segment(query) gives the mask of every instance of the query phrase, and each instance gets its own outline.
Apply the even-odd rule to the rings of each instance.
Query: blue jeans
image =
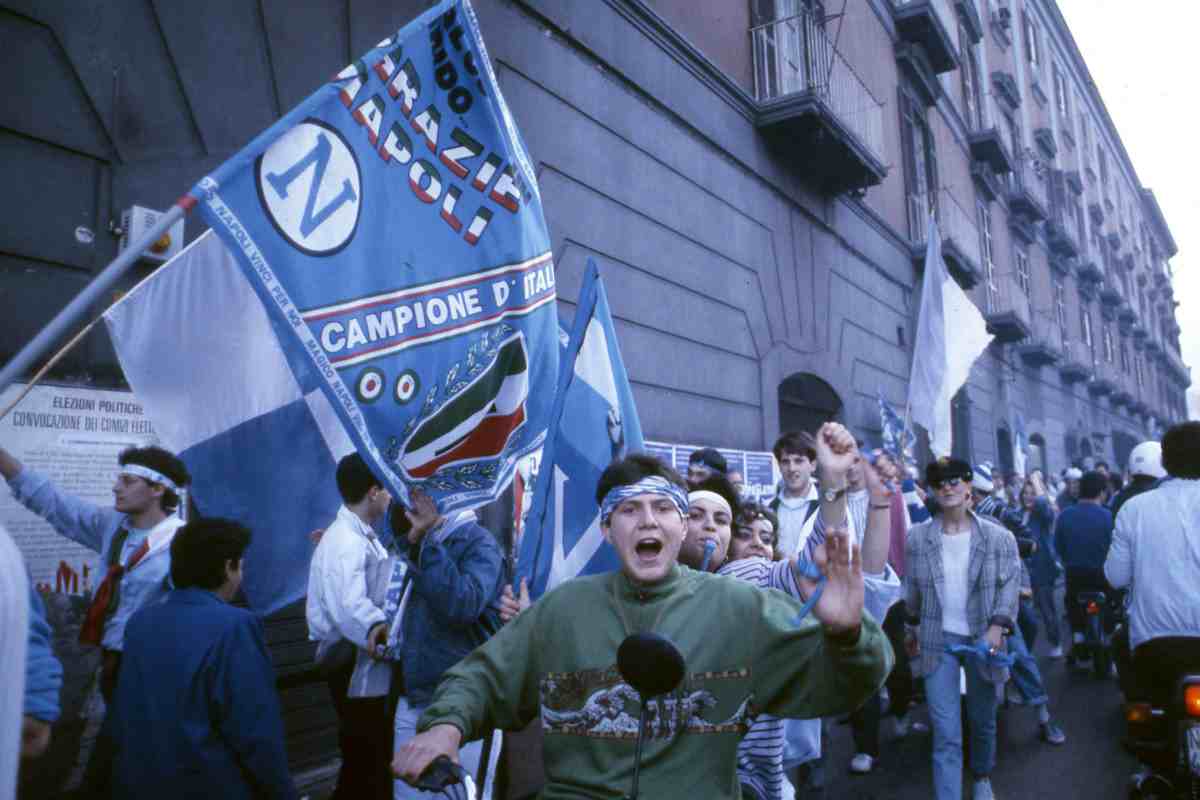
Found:
[[[988,777],[994,766],[995,757],[997,696],[995,685],[984,678],[978,667],[976,658],[942,652],[935,669],[924,677],[926,696],[933,729],[933,765],[935,796],[937,800],[961,800],[963,755],[960,695],[960,667],[965,667],[967,679],[966,705],[971,737],[971,770],[976,777]],[[975,643],[972,638],[947,632],[943,634],[944,645]]]
[[[1011,671],[1012,680],[1027,704],[1034,707],[1047,704],[1048,698],[1036,660],[1027,647],[1019,625],[1008,639],[1008,653],[1015,659]]]
[[[1052,647],[1059,647],[1061,643],[1060,632],[1060,621],[1055,598],[1056,587],[1054,583],[1047,585],[1033,585],[1034,602],[1038,609],[1045,627],[1047,638]]]

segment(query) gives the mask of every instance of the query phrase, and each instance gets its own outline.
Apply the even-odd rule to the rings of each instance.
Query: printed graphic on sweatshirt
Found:
[[[641,707],[639,694],[624,681],[615,666],[606,669],[561,673],[546,673],[541,680],[541,715],[544,732],[598,738],[636,738]],[[747,694],[739,700],[729,694],[741,687],[728,681],[746,681],[750,670],[743,668],[718,672],[692,673],[670,694],[650,701],[646,734],[652,739],[669,739],[681,733],[713,734],[722,733],[745,734],[755,715],[752,695]],[[732,713],[722,717],[720,707],[736,700],[737,704]]]

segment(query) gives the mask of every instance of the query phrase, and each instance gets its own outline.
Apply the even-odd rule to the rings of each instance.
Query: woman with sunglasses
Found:
[[[960,668],[965,669],[967,680],[967,713],[971,734],[971,770],[973,774],[973,800],[993,800],[990,775],[995,762],[997,685],[1008,681],[1008,670],[995,657],[1005,650],[1003,638],[1017,617],[1021,570],[1015,538],[1003,526],[969,509],[973,470],[967,462],[943,457],[928,465],[925,476],[939,506],[934,518],[911,528],[906,545],[905,597],[907,614],[906,641],[915,677],[923,677],[933,730],[933,769],[936,800],[960,800],[962,793],[962,731],[960,711]]]

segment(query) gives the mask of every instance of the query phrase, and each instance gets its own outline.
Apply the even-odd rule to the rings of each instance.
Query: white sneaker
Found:
[[[1062,649],[1061,645],[1053,647],[1049,653],[1049,658],[1060,659],[1064,657],[1064,653]]]
[[[973,788],[972,800],[995,800],[989,777],[975,780]]]
[[[864,753],[858,753],[852,759],[849,766],[849,772],[856,774],[865,774],[870,772],[873,766],[874,758],[868,754]]]

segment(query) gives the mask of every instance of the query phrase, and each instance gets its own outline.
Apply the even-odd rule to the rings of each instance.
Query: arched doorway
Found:
[[[824,422],[840,419],[844,404],[831,386],[817,376],[810,373],[796,373],[783,380],[778,388],[779,419],[780,431],[806,431],[814,434]]]
[[[1002,473],[1006,476],[1015,471],[1015,465],[1012,438],[1009,430],[1005,427],[999,427],[996,432],[997,450],[997,457],[998,465]]]

